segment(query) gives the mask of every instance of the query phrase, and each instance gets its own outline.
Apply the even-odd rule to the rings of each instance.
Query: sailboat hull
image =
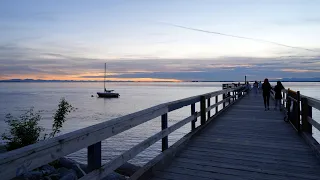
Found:
[[[97,92],[97,95],[102,98],[118,98],[120,95],[118,93],[106,92]]]

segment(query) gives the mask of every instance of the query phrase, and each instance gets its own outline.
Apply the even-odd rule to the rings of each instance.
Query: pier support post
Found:
[[[195,119],[191,121],[191,130],[193,131],[195,128],[195,122],[198,120],[196,119]],[[191,104],[191,115],[194,115],[195,113],[195,104]]]
[[[206,121],[206,104],[205,100],[206,100],[205,96],[201,96],[200,99],[200,109],[201,113],[200,111],[201,115],[201,125],[204,125]]]
[[[207,106],[209,109],[210,105],[210,98],[208,98],[207,101]],[[207,115],[208,119],[211,117],[210,110],[207,112]]]
[[[89,146],[88,145],[87,152],[87,157],[88,169],[90,172],[101,167],[101,141]]]
[[[168,126],[168,114],[166,113],[165,115],[164,113],[161,117],[161,124],[162,130],[165,130]],[[162,151],[166,151],[164,150],[168,149],[168,136],[166,136],[162,138]]]
[[[302,108],[302,131],[312,134],[312,126],[308,121],[308,117],[312,118],[312,107],[308,105],[308,101],[307,98],[301,98]]]

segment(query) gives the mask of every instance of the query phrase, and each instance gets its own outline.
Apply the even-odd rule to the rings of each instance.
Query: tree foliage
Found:
[[[74,110],[74,107],[65,100],[65,98],[62,98],[59,103],[58,108],[58,109],[53,117],[54,121],[52,127],[52,132],[50,133],[50,137],[54,137],[57,133],[59,133],[61,128],[62,128],[63,123],[66,121],[66,117],[70,112]]]
[[[38,142],[38,141],[46,139],[47,135],[48,134],[44,134],[41,138],[41,134],[45,129],[38,124],[41,119],[40,111],[37,112],[35,112],[33,108],[24,113],[18,117],[15,117],[10,114],[6,115],[5,121],[9,126],[9,133],[3,133],[1,137],[7,142],[6,147],[8,151],[20,148]],[[52,131],[49,135],[49,139],[53,137],[60,132],[64,122],[66,121],[66,117],[70,112],[75,110],[75,108],[63,98],[59,102],[58,108],[55,113],[53,117]]]
[[[10,128],[9,133],[3,133],[2,135],[2,139],[8,142],[6,147],[8,151],[19,148],[38,142],[40,138],[40,133],[45,129],[41,127],[38,124],[41,118],[39,112],[35,112],[33,108],[31,108],[31,109],[21,115],[17,118],[12,116],[11,114],[7,114],[6,117],[5,121],[9,126]]]

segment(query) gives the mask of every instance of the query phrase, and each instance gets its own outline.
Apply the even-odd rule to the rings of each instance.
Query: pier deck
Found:
[[[171,180],[175,179],[192,180],[196,179],[198,180],[219,179],[223,180],[252,179],[270,179],[277,180],[288,179],[292,180],[311,179],[320,179],[320,164],[318,159],[304,140],[294,129],[291,124],[284,121],[284,113],[273,109],[274,105],[274,101],[270,97],[270,111],[264,111],[262,95],[255,96],[252,92],[232,106],[220,116],[215,119],[201,132],[195,135],[188,143],[182,151],[173,159],[171,164],[166,168],[155,172],[154,180],[161,180],[166,179]]]

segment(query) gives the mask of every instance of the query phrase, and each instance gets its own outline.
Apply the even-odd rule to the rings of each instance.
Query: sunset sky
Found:
[[[110,80],[202,80],[241,80],[245,74],[252,80],[266,78],[313,77],[320,77],[320,1],[313,0],[160,0],[47,0],[0,0],[0,79],[27,78],[39,79],[84,80],[102,80],[104,69],[104,63],[107,63],[107,73]],[[256,39],[256,40],[225,36],[217,33]],[[278,44],[270,43],[264,41],[270,41]]]

